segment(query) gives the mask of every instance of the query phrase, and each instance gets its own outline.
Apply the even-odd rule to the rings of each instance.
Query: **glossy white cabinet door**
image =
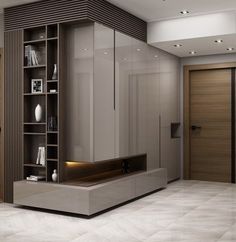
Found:
[[[161,111],[160,113],[161,119],[161,167],[168,169],[167,170],[168,182],[179,178],[181,166],[180,161],[180,138],[171,138],[171,123],[180,123],[180,83],[179,76],[180,78],[179,69],[179,60],[178,58],[163,52],[160,58],[160,105]]]
[[[114,81],[114,30],[111,29],[99,24],[95,23],[94,28],[94,74],[93,97],[94,97],[93,104],[93,115],[94,143],[94,161],[99,161],[113,159],[115,158],[115,124]]]
[[[93,54],[94,56],[93,47],[94,43],[93,39],[94,29],[94,24],[78,24],[66,28],[66,67],[67,73],[65,89],[65,144],[66,160],[79,161],[93,161],[93,155],[92,149],[93,143],[93,125],[92,121],[93,117],[93,77],[94,73],[93,69]]]

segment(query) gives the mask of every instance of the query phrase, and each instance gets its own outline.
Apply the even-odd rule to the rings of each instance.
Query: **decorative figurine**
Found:
[[[53,172],[52,176],[52,180],[53,182],[57,182],[58,174],[57,175],[57,171],[56,168]]]
[[[58,71],[57,70],[57,64],[54,64],[54,69],[52,77],[52,80],[57,80]]]

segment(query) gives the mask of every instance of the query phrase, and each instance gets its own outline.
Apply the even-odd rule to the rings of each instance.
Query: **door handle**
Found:
[[[193,130],[201,129],[203,127],[200,126],[192,125],[191,128]]]

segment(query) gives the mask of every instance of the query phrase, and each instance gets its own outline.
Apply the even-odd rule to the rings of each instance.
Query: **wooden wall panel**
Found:
[[[146,42],[147,40],[147,23],[144,21],[125,11],[104,0],[88,0],[88,18],[93,21],[102,23],[102,24],[106,25],[111,28],[115,29],[119,31],[130,35],[136,38]]]
[[[5,31],[24,28],[33,27],[41,25],[44,25],[52,23],[63,22],[85,19],[87,18],[87,10],[88,0],[46,0],[37,2],[13,7],[5,9],[4,14],[5,27]]]
[[[147,41],[147,23],[139,18],[104,0],[45,0],[37,2],[4,9],[5,31],[18,30],[20,29],[56,23],[61,23],[82,20],[89,20],[96,21],[109,27],[117,30],[143,41]]]
[[[3,60],[4,56],[3,52],[3,48],[0,48],[0,201],[2,201],[4,197],[4,193],[3,195],[4,189],[4,114],[4,79]]]
[[[5,159],[5,165],[4,169],[5,175],[4,200],[7,202],[12,202],[13,198],[12,196],[13,188],[13,181],[22,180],[22,112],[22,62],[23,58],[22,39],[22,31],[18,29],[18,31],[5,32],[5,81],[4,86],[5,96],[4,100],[5,118],[4,117],[5,129],[4,141],[5,145],[4,147]]]

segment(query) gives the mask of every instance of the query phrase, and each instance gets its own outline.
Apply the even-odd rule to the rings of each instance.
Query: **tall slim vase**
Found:
[[[41,122],[42,118],[42,108],[40,104],[38,104],[35,109],[35,116],[36,122]]]

